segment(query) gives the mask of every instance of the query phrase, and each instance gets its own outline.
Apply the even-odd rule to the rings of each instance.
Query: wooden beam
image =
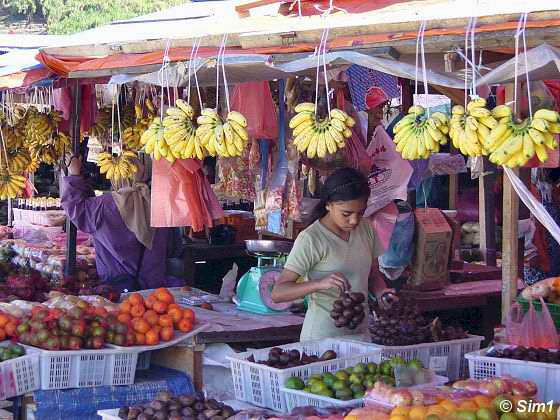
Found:
[[[236,12],[242,17],[246,17],[250,16],[250,10],[254,8],[270,5],[277,3],[281,3],[281,0],[254,0],[256,1],[249,2],[245,4],[239,5],[235,7]]]

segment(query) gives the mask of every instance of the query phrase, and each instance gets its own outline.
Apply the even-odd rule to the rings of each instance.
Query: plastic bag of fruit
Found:
[[[542,297],[539,297],[542,308],[540,312],[537,312],[533,305],[533,301],[529,301],[529,310],[523,316],[520,305],[516,304],[513,305],[506,321],[506,331],[508,343],[526,347],[549,348],[558,348],[560,339],[553,320],[547,306]]]

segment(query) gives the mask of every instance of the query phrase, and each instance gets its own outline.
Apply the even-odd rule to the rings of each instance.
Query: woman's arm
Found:
[[[341,293],[350,290],[349,282],[342,274],[334,273],[320,280],[308,281],[301,283],[296,283],[300,275],[290,270],[284,269],[279,279],[274,286],[271,297],[275,303],[286,302],[290,302],[305,297],[305,296],[319,291],[337,288]]]
[[[378,262],[377,258],[374,258],[372,263],[369,280],[369,291],[374,294],[379,302],[383,304],[382,296],[388,293],[396,294],[396,290],[392,288],[388,288],[384,278],[382,274],[379,270]]]

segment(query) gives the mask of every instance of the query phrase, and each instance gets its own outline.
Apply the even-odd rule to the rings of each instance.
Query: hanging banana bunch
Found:
[[[486,142],[491,130],[498,126],[498,121],[486,107],[486,100],[483,98],[478,98],[470,101],[467,105],[466,111],[463,106],[457,105],[452,108],[452,116],[449,127],[449,135],[455,148],[459,149],[464,156],[477,157],[487,154],[487,146]]]
[[[306,153],[307,157],[311,159],[317,157],[323,159],[328,154],[335,154],[339,149],[344,148],[346,144],[345,139],[352,136],[351,128],[355,125],[354,119],[340,109],[334,108],[331,111],[329,117],[322,120],[318,120],[313,103],[300,103],[295,108],[296,115],[289,121],[289,126],[292,130],[293,143],[299,153]]]
[[[403,158],[409,160],[426,159],[433,153],[438,153],[441,145],[448,144],[447,134],[449,133],[449,120],[446,114],[439,112],[434,112],[428,118],[425,114],[425,109],[421,106],[415,105],[408,109],[408,114],[399,121],[393,129],[396,146],[396,150],[401,154]]]
[[[204,158],[204,149],[196,135],[196,128],[192,120],[194,116],[194,110],[188,103],[181,99],[177,99],[175,103],[175,107],[168,108],[166,112],[167,116],[163,119],[163,124],[165,128],[164,133],[164,138],[171,151],[172,155],[177,159],[184,159],[195,158],[201,160]]]
[[[30,164],[32,160],[29,152],[25,149],[20,149],[18,150],[8,150],[7,154],[8,156],[8,164],[9,172],[16,174],[21,174],[26,171]]]
[[[106,178],[113,183],[118,185],[119,182],[133,179],[138,169],[138,168],[134,161],[137,157],[137,154],[131,151],[124,151],[119,155],[117,156],[107,152],[103,152],[99,154],[98,165],[100,169],[100,173],[104,174]]]
[[[175,158],[171,152],[164,137],[165,128],[160,117],[155,117],[148,128],[143,134],[141,138],[141,142],[144,147],[144,151],[156,160],[160,160],[162,157],[166,159],[171,163],[174,163]]]
[[[247,145],[249,137],[246,129],[247,125],[247,120],[242,114],[236,111],[230,111],[224,123],[219,115],[214,109],[206,108],[201,111],[201,115],[197,119],[198,127],[196,131],[196,135],[201,145],[207,152],[210,156],[231,157],[241,156]]]
[[[26,177],[19,175],[14,175],[7,173],[0,173],[0,199],[4,200],[21,196],[24,190],[26,181]]]
[[[499,119],[498,125],[493,129],[487,139],[487,149],[490,154],[489,158],[491,162],[513,168],[525,165],[535,154],[541,163],[548,159],[548,150],[558,149],[558,143],[553,135],[560,134],[560,115],[555,111],[544,109],[538,110],[533,116],[520,122],[514,121],[511,107],[501,104],[492,111],[495,118]]]
[[[105,138],[109,135],[112,122],[112,108],[109,106],[104,106],[98,110],[95,121],[93,125],[90,130],[90,135],[97,138],[101,140]]]

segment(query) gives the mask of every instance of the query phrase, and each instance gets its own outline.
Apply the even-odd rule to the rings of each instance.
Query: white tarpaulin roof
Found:
[[[492,17],[491,21],[510,21],[511,17],[526,12],[559,12],[558,2],[554,0],[450,0],[428,0],[400,3],[366,13],[336,13],[326,18],[319,16],[297,17],[273,16],[253,16],[240,19],[235,11],[235,5],[245,4],[248,0],[231,0],[187,4],[162,12],[126,21],[114,23],[66,37],[60,42],[43,49],[46,53],[67,56],[104,56],[116,53],[136,53],[163,50],[170,39],[172,47],[184,47],[192,45],[194,39],[203,38],[202,46],[218,46],[223,34],[229,34],[229,46],[254,47],[280,46],[282,34],[294,33],[294,43],[305,42],[317,43],[325,26],[330,27],[330,39],[349,35],[349,30],[357,31],[355,35],[382,32],[396,32],[418,28],[419,22],[428,21],[428,28],[440,28],[444,25],[464,25],[458,21],[468,20],[472,16],[479,16],[482,23],[484,17]]]
[[[513,58],[499,66],[481,78],[477,82],[478,85],[493,85],[505,83],[509,83],[514,82],[516,62],[517,61],[518,77],[520,81],[525,80],[525,75],[528,71],[530,80],[548,80],[560,78],[560,49],[551,46],[547,44],[544,44],[528,51],[526,55],[528,67],[525,67],[525,53],[519,54],[517,59]]]

